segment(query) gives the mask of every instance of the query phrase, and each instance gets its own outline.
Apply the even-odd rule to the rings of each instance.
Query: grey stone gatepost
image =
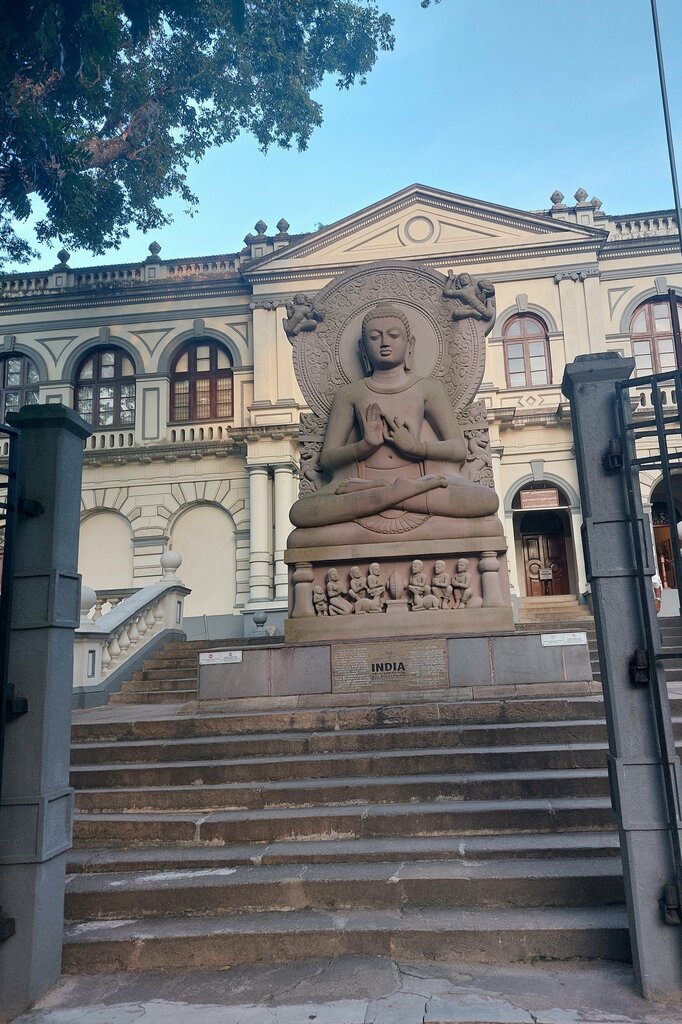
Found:
[[[76,413],[61,405],[28,406],[9,419],[21,432],[20,463],[21,498],[43,506],[38,515],[20,515],[16,538],[9,672],[17,696],[28,699],[28,712],[7,725],[5,744],[2,801],[0,808],[0,901],[6,914],[15,919],[15,934],[0,945],[0,1018],[11,1018],[28,1007],[58,981],[61,965],[65,868],[72,832],[72,792],[69,786],[69,766],[72,690],[73,632],[79,621],[79,580],[77,565],[83,441],[92,431]]]
[[[665,923],[661,902],[665,886],[677,883],[672,831],[679,828],[679,763],[675,752],[664,672],[656,657],[660,652],[660,635],[655,619],[652,586],[645,605],[640,598],[634,542],[641,545],[646,576],[654,573],[651,533],[643,513],[638,480],[634,480],[636,521],[630,521],[624,470],[606,468],[604,457],[611,440],[620,437],[615,383],[629,379],[635,362],[612,353],[579,356],[566,367],[561,389],[570,401],[583,516],[583,542],[596,622],[609,744],[608,763],[612,800],[618,820],[628,919],[635,974],[643,995],[651,999],[682,996],[682,926]],[[657,666],[642,682],[632,675],[634,650],[647,650],[646,632],[655,638],[647,657]],[[671,816],[667,807],[664,774],[668,765],[677,793],[677,813]],[[664,735],[656,733],[653,687],[657,687]]]

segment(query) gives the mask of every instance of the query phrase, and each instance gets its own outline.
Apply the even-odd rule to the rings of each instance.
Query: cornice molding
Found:
[[[134,285],[129,288],[116,288],[66,289],[9,298],[0,298],[0,316],[6,311],[52,311],[73,308],[86,308],[147,303],[169,300],[195,299],[200,296],[226,296],[232,294],[242,294],[246,297],[251,297],[251,287],[242,279],[229,281],[223,279],[208,281],[189,278],[177,283],[159,282]]]

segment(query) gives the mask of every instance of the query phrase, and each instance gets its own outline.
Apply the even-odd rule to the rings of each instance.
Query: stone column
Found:
[[[609,750],[607,758],[612,801],[618,822],[626,903],[635,976],[645,998],[678,998],[682,989],[682,928],[665,922],[661,900],[671,899],[680,881],[673,851],[673,838],[680,837],[680,762],[676,753],[664,668],[660,660],[661,642],[655,614],[651,581],[655,563],[638,485],[635,489],[635,522],[631,521],[625,470],[607,468],[603,457],[620,434],[615,383],[629,378],[635,361],[605,353],[582,356],[566,367],[561,389],[570,402],[583,517],[583,534],[597,630]],[[638,574],[635,543],[642,544],[643,576]]]
[[[28,406],[8,419],[21,430],[20,471],[24,498],[42,505],[40,515],[19,517],[16,539],[9,673],[17,696],[27,699],[29,711],[6,726],[2,797],[0,808],[0,900],[4,913],[15,919],[15,934],[0,946],[0,1019],[11,1018],[23,1011],[59,980],[61,964],[66,855],[71,846],[73,797],[69,777],[74,631],[79,623],[79,580],[77,565],[83,443],[92,430],[76,413],[59,404]]]
[[[250,576],[249,603],[270,601],[271,597],[273,553],[272,546],[272,533],[270,527],[270,495],[269,466],[261,464],[248,466],[250,507],[250,556],[249,560]]]
[[[580,320],[577,305],[576,284],[570,275],[556,275],[560,278],[557,282],[559,288],[565,357],[566,363],[568,363],[583,351],[587,350],[587,338],[583,346],[580,334]]]
[[[275,465],[274,470],[274,512],[275,516],[274,529],[274,575],[275,599],[286,602],[288,598],[288,571],[284,556],[288,536],[292,529],[289,517],[289,512],[292,502],[294,465],[288,463]]]
[[[570,510],[571,528],[577,576],[577,587],[580,594],[584,593],[587,587],[587,579],[581,534],[582,514],[580,508]]]
[[[517,568],[513,523],[513,518],[511,514],[507,515],[503,507],[504,495],[502,480],[501,465],[504,448],[501,443],[491,442],[492,470],[495,490],[500,500],[500,508],[498,514],[503,526],[508,547],[506,557],[510,587],[513,597],[520,598]]]

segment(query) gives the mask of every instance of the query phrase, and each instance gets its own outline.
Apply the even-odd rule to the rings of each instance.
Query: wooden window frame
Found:
[[[7,409],[6,404],[7,395],[19,394],[19,404],[17,410],[9,409],[10,413],[16,411],[27,404],[36,404],[38,403],[27,403],[26,398],[29,393],[34,393],[38,396],[40,383],[30,384],[27,379],[30,367],[40,376],[36,363],[28,356],[20,352],[13,351],[3,354],[0,358],[0,422],[6,422]],[[19,361],[21,365],[20,378],[20,384],[8,386],[6,382],[6,375],[8,364],[13,359]]]
[[[220,419],[232,420],[234,416],[234,385],[232,357],[228,349],[217,340],[209,338],[198,338],[182,346],[174,358],[170,376],[170,424],[204,423]],[[209,416],[197,417],[197,382],[209,381]],[[186,418],[179,419],[176,403],[176,382],[188,381],[188,413]],[[217,386],[220,379],[230,379],[229,411],[221,416],[217,414],[218,400]],[[210,369],[205,371],[196,370],[198,348],[203,346],[209,347]],[[217,364],[219,351],[226,355],[230,365],[226,368],[219,369]],[[186,354],[188,358],[188,371],[177,372],[177,365]]]
[[[660,352],[657,343],[663,340],[669,340],[673,342],[673,357],[674,355],[674,341],[672,329],[672,322],[670,331],[662,332],[656,331],[653,310],[654,305],[664,305],[669,309],[670,305],[668,295],[653,297],[639,304],[632,314],[630,321],[630,332],[631,350],[635,363],[634,376],[646,376],[671,371],[661,369]],[[634,349],[634,344],[642,342],[648,342],[652,366],[651,371],[645,371],[639,374]],[[645,312],[647,332],[633,332],[632,326],[636,318],[644,310]],[[677,303],[679,316],[682,323],[682,303],[678,298]]]
[[[506,384],[507,388],[515,390],[547,387],[552,386],[553,379],[552,374],[551,354],[546,324],[537,316],[529,314],[518,314],[509,318],[505,323],[503,329],[503,344]],[[544,343],[544,353],[546,362],[547,382],[543,384],[531,384],[531,373],[529,343]],[[519,343],[523,348],[524,369],[525,383],[521,385],[511,383],[511,374],[509,366],[508,346]],[[530,335],[526,333],[525,324],[529,320],[541,327],[542,335]],[[515,322],[524,325],[522,334],[517,337],[508,337],[508,330]]]
[[[108,345],[88,350],[79,363],[75,377],[74,408],[79,413],[80,398],[83,388],[92,387],[92,403],[91,418],[87,419],[93,430],[134,429],[137,412],[136,408],[135,393],[133,397],[133,413],[132,422],[122,422],[121,387],[131,385],[135,386],[136,376],[134,360],[126,350],[112,345]],[[100,405],[99,386],[112,386],[114,391],[113,404],[113,421],[109,424],[99,424]],[[102,355],[106,352],[114,352],[114,374],[110,377],[103,377],[101,373],[102,365]],[[93,359],[93,377],[81,379],[81,372],[86,363]],[[133,373],[123,375],[122,370],[122,362],[124,358],[133,364]]]

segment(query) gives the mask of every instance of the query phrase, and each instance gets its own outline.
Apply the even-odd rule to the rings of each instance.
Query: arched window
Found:
[[[101,348],[89,352],[79,365],[76,376],[76,386],[75,407],[79,414],[95,428],[133,426],[135,421],[135,370],[132,360],[123,350],[116,348]]]
[[[640,305],[635,311],[630,322],[630,333],[632,344],[632,350],[636,365],[636,374],[643,376],[675,369],[675,358],[670,306],[667,298],[655,298]],[[682,303],[678,300],[678,309],[680,318],[682,322]]]
[[[220,343],[207,339],[201,339],[184,346],[174,360],[171,375],[171,421],[178,422],[231,418],[233,414],[233,392],[232,361],[228,352]]]
[[[551,381],[551,370],[549,346],[546,327],[539,318],[526,314],[511,317],[504,325],[503,333],[507,384],[509,388],[549,385]]]
[[[7,413],[18,411],[23,405],[38,404],[39,373],[36,366],[28,357],[18,354],[14,354],[3,357],[0,361],[0,422],[5,422]]]

